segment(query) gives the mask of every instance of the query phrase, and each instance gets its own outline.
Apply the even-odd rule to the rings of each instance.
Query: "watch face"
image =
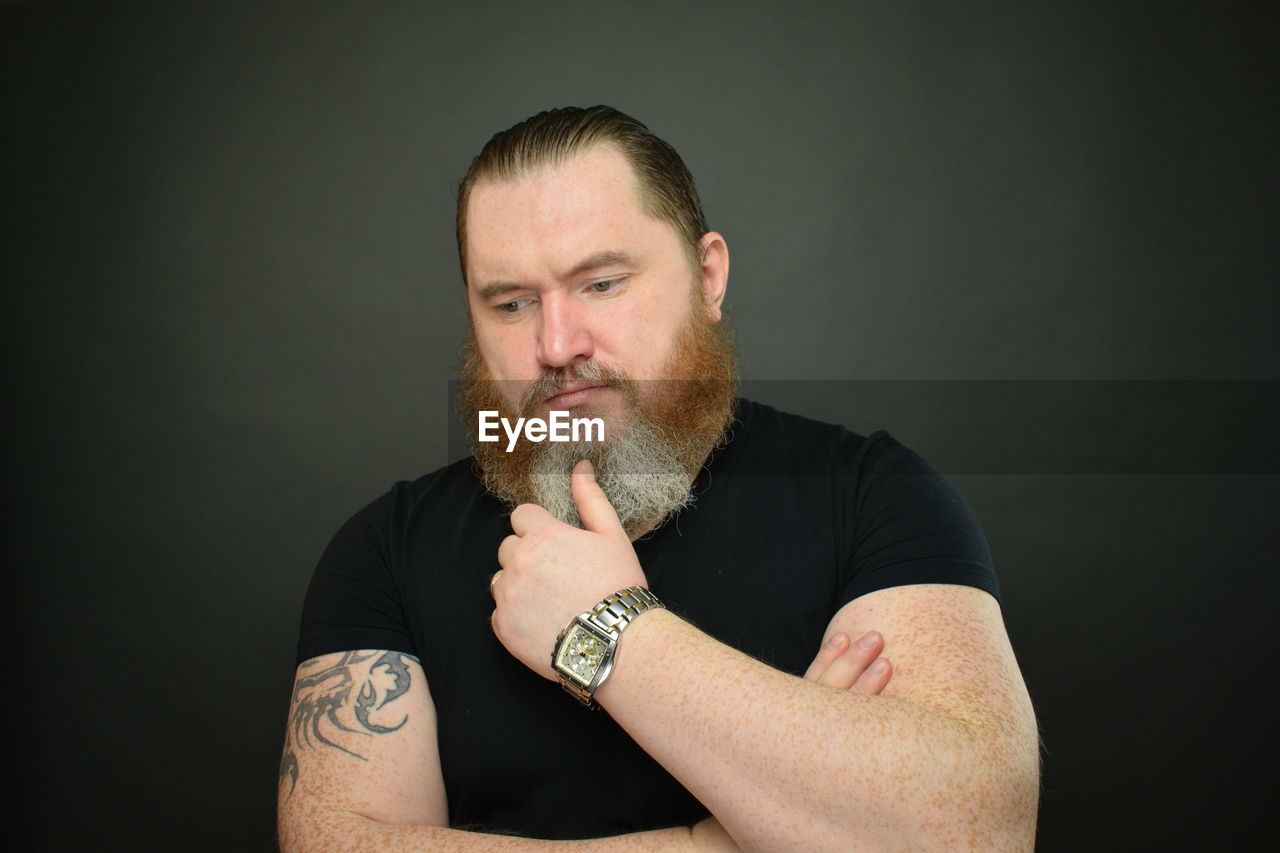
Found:
[[[557,651],[556,667],[586,688],[590,685],[604,658],[608,643],[576,622],[568,630],[567,635]]]

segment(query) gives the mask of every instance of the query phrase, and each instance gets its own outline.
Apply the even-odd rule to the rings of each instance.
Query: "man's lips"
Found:
[[[552,409],[570,408],[582,404],[608,390],[610,386],[602,383],[570,385],[546,399],[544,404]]]

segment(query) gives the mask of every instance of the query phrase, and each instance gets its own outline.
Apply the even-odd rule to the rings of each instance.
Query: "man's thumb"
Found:
[[[610,535],[620,535],[626,538],[625,531],[612,505],[596,481],[594,469],[590,460],[582,460],[574,466],[571,478],[571,491],[584,528],[590,531]]]

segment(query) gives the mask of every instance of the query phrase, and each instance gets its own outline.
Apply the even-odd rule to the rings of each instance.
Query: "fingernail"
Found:
[[[883,659],[877,659],[868,670],[873,674],[881,674],[887,669],[887,662]]]
[[[859,645],[865,648],[872,648],[876,643],[878,638],[875,632],[868,632],[861,637],[859,641]]]
[[[846,638],[843,633],[835,633],[829,638],[828,645],[832,647],[835,647],[842,644]]]

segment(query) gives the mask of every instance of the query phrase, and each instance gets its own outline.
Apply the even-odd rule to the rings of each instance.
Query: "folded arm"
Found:
[[[621,638],[612,673],[595,696],[632,738],[704,804],[742,848],[750,850],[1021,850],[1033,847],[1039,784],[1038,737],[1032,708],[994,597],[973,587],[944,584],[896,586],[863,595],[841,608],[826,629],[857,636],[874,629],[888,639],[885,654],[894,662],[894,679],[880,696],[836,690],[782,673],[708,636],[666,609],[641,613]],[[582,605],[621,589],[649,585],[625,530],[585,460],[575,468],[571,486],[584,528],[568,526],[537,505],[523,504],[510,515],[513,532],[498,549],[501,570],[493,581],[495,635],[514,656],[543,677],[554,679],[545,644]]]
[[[366,650],[330,654],[310,660],[298,666],[281,765],[278,799],[278,838],[282,851],[464,851],[654,851],[697,851],[689,826],[586,841],[548,841],[449,829],[444,785],[439,762],[434,708],[423,671],[415,657],[397,652]]]
[[[549,849],[595,851],[679,851],[683,853],[736,853],[739,849],[714,816],[695,825],[581,841],[549,841],[454,830],[447,827],[447,808],[436,743],[434,705],[417,659],[403,653],[365,650],[328,655],[307,661],[298,668],[281,766],[279,798],[279,830],[281,850],[393,850],[544,851]],[[893,668],[880,656],[884,640],[873,634],[866,643],[853,644],[845,634],[835,634],[824,644],[805,676],[814,683],[871,694],[884,690]]]
[[[946,585],[920,585],[881,590],[849,603],[832,621],[827,632],[842,631],[854,636],[873,628],[888,638],[884,653],[894,661],[894,679],[880,696],[836,690],[789,676],[714,640],[667,611],[652,611],[635,620],[620,644],[615,670],[596,697],[631,736],[709,808],[743,850],[1029,850],[1033,847],[1038,789],[1039,752],[1036,722],[994,598],[978,589]]]

